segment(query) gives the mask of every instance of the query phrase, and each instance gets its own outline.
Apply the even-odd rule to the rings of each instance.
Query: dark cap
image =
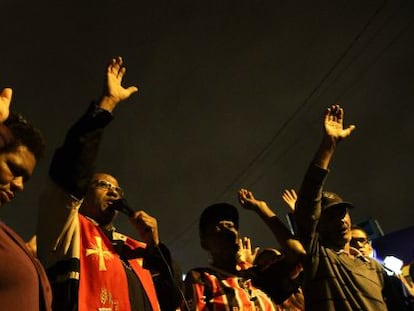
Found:
[[[332,207],[341,207],[352,208],[354,207],[352,203],[345,201],[338,195],[336,193],[324,191],[322,194],[321,207],[322,205],[322,212]]]
[[[200,234],[204,233],[204,232],[208,225],[216,223],[223,220],[229,220],[233,222],[237,230],[239,226],[239,216],[238,211],[236,207],[230,204],[226,203],[216,203],[205,208],[200,217],[199,224],[199,230]]]

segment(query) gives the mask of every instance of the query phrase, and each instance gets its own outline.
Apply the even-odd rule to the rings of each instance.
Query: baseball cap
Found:
[[[239,216],[238,211],[236,207],[230,204],[226,203],[216,203],[205,208],[200,217],[199,224],[199,229],[200,233],[204,233],[204,232],[208,225],[216,223],[223,220],[228,220],[233,221],[235,228],[238,229],[239,225]]]
[[[352,208],[354,207],[352,203],[347,201],[345,201],[337,194],[333,192],[323,191],[322,196],[321,204],[322,208],[322,212],[332,207],[341,207]]]

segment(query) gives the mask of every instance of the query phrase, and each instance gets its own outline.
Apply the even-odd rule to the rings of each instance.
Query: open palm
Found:
[[[343,127],[343,120],[344,112],[342,108],[338,105],[334,105],[329,108],[325,111],[324,128],[327,136],[332,138],[337,141],[339,141],[349,136],[355,128],[354,124],[346,128]]]
[[[113,58],[112,61],[107,68],[107,95],[114,99],[116,101],[122,101],[126,99],[133,93],[137,91],[137,89],[134,85],[127,88],[124,88],[121,84],[124,76],[126,72],[126,68],[121,65],[123,65],[123,61],[121,57]]]

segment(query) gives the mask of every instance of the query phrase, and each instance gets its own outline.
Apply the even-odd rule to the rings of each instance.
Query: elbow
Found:
[[[307,254],[305,249],[300,241],[296,239],[291,239],[287,241],[286,246],[286,252],[287,256],[291,259],[289,261],[297,263],[303,261]]]

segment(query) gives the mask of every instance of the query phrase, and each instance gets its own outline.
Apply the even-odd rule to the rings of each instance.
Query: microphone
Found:
[[[132,209],[127,202],[127,200],[123,198],[113,201],[110,207],[130,217],[134,216],[135,212],[136,211]],[[144,229],[146,232],[150,232],[151,230],[151,228],[147,227]]]
[[[132,217],[134,215],[135,211],[135,210],[132,209],[124,198],[123,198],[113,201],[113,203],[109,206],[114,209],[128,216],[128,217]]]

